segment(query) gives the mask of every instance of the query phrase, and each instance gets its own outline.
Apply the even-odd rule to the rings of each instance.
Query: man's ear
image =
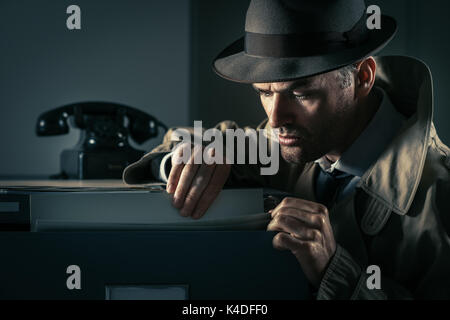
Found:
[[[374,84],[376,75],[376,70],[377,68],[375,59],[371,56],[357,63],[356,67],[357,67],[356,79],[355,84],[355,93],[358,98],[363,98],[368,96]]]

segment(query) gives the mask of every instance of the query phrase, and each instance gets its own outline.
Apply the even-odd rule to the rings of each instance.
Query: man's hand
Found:
[[[230,173],[231,166],[228,164],[194,164],[194,155],[204,151],[202,147],[195,147],[189,160],[186,164],[182,163],[183,151],[186,152],[186,147],[192,149],[190,145],[185,145],[177,148],[172,157],[172,168],[168,179],[167,188],[167,192],[173,195],[173,205],[180,210],[180,214],[186,217],[191,216],[195,219],[201,218],[219,194],[223,187]]]
[[[268,231],[280,231],[273,239],[273,247],[280,250],[289,250],[295,255],[301,266],[306,276],[312,284],[318,287],[329,263],[336,250],[336,245],[331,225],[329,220],[327,208],[320,204],[296,198],[285,198],[276,208],[271,211],[272,219],[267,228]]]

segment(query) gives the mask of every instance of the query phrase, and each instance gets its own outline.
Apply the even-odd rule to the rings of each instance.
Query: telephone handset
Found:
[[[154,117],[137,109],[121,104],[105,102],[86,102],[66,105],[46,112],[39,116],[36,127],[37,136],[51,136],[69,133],[69,120],[72,126],[81,129],[80,141],[72,150],[64,150],[61,154],[61,177],[83,179],[98,179],[121,178],[123,169],[129,164],[137,160],[143,155],[144,151],[136,150],[129,145],[128,136],[139,145],[150,139],[158,136],[158,128],[162,126],[167,132],[167,127]]]

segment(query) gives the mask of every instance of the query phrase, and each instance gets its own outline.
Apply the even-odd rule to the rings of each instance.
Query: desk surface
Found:
[[[32,180],[34,179],[27,180],[0,180],[0,188],[11,189],[27,189],[47,191],[51,190],[54,191],[58,191],[71,190],[69,191],[80,190],[86,191],[95,190],[101,191],[116,190],[124,190],[147,189],[153,189],[157,190],[165,188],[165,184],[157,182],[153,183],[137,185],[130,185],[126,184],[121,180]]]

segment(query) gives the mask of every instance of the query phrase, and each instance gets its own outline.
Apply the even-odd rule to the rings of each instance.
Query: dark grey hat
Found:
[[[366,23],[367,19],[365,0],[252,0],[247,12],[244,36],[226,48],[215,60],[213,64],[214,71],[223,78],[233,81],[247,83],[257,83],[287,81],[310,76],[330,71],[356,62],[381,50],[393,37],[396,31],[396,23],[394,19],[386,15],[381,15],[381,29],[369,30]]]

